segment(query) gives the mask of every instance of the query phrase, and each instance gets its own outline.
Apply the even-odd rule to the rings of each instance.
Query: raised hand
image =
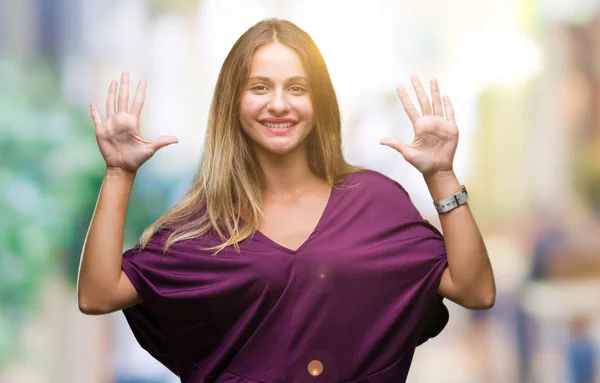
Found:
[[[425,176],[430,176],[439,173],[451,172],[453,168],[453,161],[458,142],[459,134],[452,105],[448,96],[441,97],[439,87],[435,79],[430,80],[431,102],[418,77],[412,76],[411,81],[416,93],[422,115],[416,110],[407,92],[400,84],[397,88],[397,92],[406,113],[413,124],[414,136],[412,143],[408,145],[397,138],[389,137],[382,139],[380,143],[393,148],[402,154],[405,159],[421,172]]]
[[[91,117],[95,125],[95,133],[100,151],[106,163],[107,169],[116,169],[136,174],[138,168],[151,157],[161,148],[178,142],[178,138],[171,136],[162,136],[152,141],[147,141],[142,138],[139,129],[139,121],[145,98],[146,84],[143,80],[139,82],[132,104],[129,110],[129,72],[122,73],[120,84],[116,81],[112,81],[110,85],[106,104],[107,118],[103,121],[95,104],[90,105]]]

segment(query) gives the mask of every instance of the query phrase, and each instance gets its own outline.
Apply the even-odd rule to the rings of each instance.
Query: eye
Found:
[[[268,88],[264,85],[259,85],[261,84],[257,85],[256,85],[250,88],[250,90],[257,92],[264,92],[268,90]]]
[[[299,94],[303,94],[307,92],[308,91],[304,88],[296,85],[289,88],[289,89],[292,93]]]

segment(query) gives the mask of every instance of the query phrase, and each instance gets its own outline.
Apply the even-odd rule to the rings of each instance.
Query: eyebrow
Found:
[[[269,77],[261,76],[252,76],[247,80],[255,80],[267,82],[271,82],[272,81]],[[303,76],[296,76],[289,78],[286,80],[287,82],[304,81],[308,81],[307,77]]]

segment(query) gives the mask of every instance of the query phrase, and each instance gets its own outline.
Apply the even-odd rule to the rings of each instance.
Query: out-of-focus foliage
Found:
[[[0,367],[16,354],[18,327],[26,318],[28,312],[34,305],[36,294],[45,278],[51,273],[60,271],[69,243],[72,239],[74,217],[81,213],[89,195],[85,188],[91,188],[88,180],[101,177],[102,171],[101,164],[89,153],[94,153],[94,135],[88,124],[86,115],[68,104],[61,99],[59,86],[50,68],[40,64],[27,66],[23,61],[15,59],[0,61],[0,183],[2,190],[0,197],[0,312]]]
[[[93,127],[86,110],[75,107],[62,99],[58,79],[50,67],[39,64],[27,65],[21,60],[0,60],[0,184],[2,188],[0,195],[0,314],[0,368],[12,359],[18,357],[18,330],[35,308],[37,293],[47,277],[57,273],[67,276],[68,282],[75,286],[80,253],[104,174],[104,164],[97,147]],[[138,181],[132,196],[125,239],[128,244],[134,242],[145,227],[163,211],[168,191],[166,185],[145,177]]]

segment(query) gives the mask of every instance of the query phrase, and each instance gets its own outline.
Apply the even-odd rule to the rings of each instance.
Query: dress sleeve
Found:
[[[130,327],[135,338],[143,349],[172,372],[178,375],[177,369],[172,356],[167,336],[156,315],[161,309],[162,301],[160,297],[166,284],[165,269],[161,264],[163,261],[162,246],[167,235],[164,231],[158,231],[148,245],[143,249],[137,246],[124,252],[123,256],[122,269],[144,301],[140,304],[123,310],[124,315]]]
[[[411,236],[404,241],[403,252],[410,260],[405,263],[405,267],[419,277],[413,286],[418,293],[418,302],[415,307],[419,317],[419,337],[417,341],[417,346],[440,334],[447,324],[449,319],[449,313],[444,303],[444,298],[437,293],[438,288],[443,274],[448,265],[447,256],[443,236],[437,229],[417,213],[414,219],[409,222]]]
[[[416,308],[420,318],[420,332],[417,345],[421,345],[429,339],[438,335],[445,327],[449,319],[449,313],[442,297],[437,292],[443,273],[448,266],[445,243],[442,233],[428,221],[424,219],[412,201],[408,192],[397,182],[392,180],[392,182],[385,182],[380,189],[384,194],[381,199],[387,203],[381,206],[380,216],[385,214],[386,209],[393,211],[395,232],[399,234],[396,243],[403,255],[402,267],[419,277],[414,286],[419,292],[418,304]],[[406,280],[412,277],[406,276]]]
[[[438,288],[443,274],[448,265],[445,243],[442,233],[428,221],[424,219],[412,202],[409,194],[399,185],[406,197],[405,208],[410,217],[408,221],[413,235],[418,236],[414,240],[415,248],[421,258],[424,269],[424,277],[420,283],[423,289],[422,304],[419,310],[422,314],[421,331],[418,341],[417,346],[440,334],[449,321],[449,312],[444,302],[444,298],[437,293]]]
[[[130,327],[135,338],[143,349],[173,373],[179,375],[174,361],[170,352],[170,347],[165,334],[157,322],[148,305],[144,302],[135,306],[123,310],[124,315]]]
[[[418,346],[424,343],[428,340],[440,334],[447,324],[449,320],[449,312],[443,301],[443,297],[435,293],[431,302],[425,311],[422,324],[422,330],[417,345]]]

